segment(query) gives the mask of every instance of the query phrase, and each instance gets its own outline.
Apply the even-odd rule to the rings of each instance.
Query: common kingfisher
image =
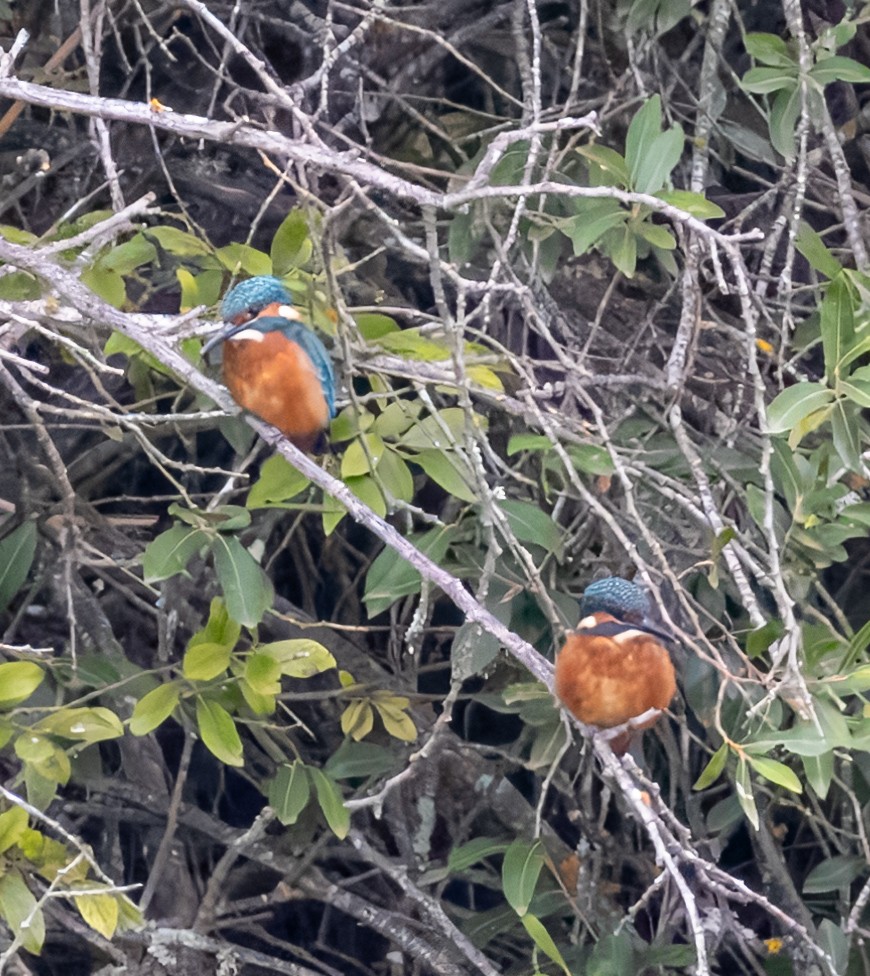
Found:
[[[676,693],[675,671],[668,652],[659,639],[669,639],[648,622],[650,607],[646,593],[632,583],[616,576],[594,582],[585,589],[580,606],[580,620],[576,630],[570,633],[555,662],[555,692],[566,708],[584,724],[606,729],[622,725],[651,709],[666,710]],[[628,750],[632,732],[628,731],[615,737],[611,742],[614,753],[621,756]],[[636,728],[648,728],[656,722],[656,716]]]
[[[321,341],[303,322],[299,311],[293,307],[291,294],[282,281],[275,276],[256,276],[234,286],[223,299],[219,312],[228,326],[207,342],[202,350],[202,356],[219,343],[223,343],[223,379],[238,404],[276,427],[300,449],[310,452],[317,448],[324,432],[335,412],[335,380],[330,356]]]

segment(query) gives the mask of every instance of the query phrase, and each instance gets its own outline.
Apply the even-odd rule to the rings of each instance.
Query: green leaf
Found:
[[[616,267],[626,278],[633,278],[636,269],[637,255],[637,238],[631,227],[627,226],[617,231],[613,231],[604,242],[606,251]]]
[[[776,95],[771,108],[769,124],[772,145],[786,160],[790,160],[795,156],[796,144],[795,140],[797,121],[800,114],[801,105],[799,88],[796,84],[793,88],[785,88]]]
[[[6,608],[24,583],[30,571],[35,556],[37,532],[35,521],[25,521],[0,541],[0,613]],[[4,693],[0,687],[0,697]]]
[[[84,270],[81,275],[81,281],[93,292],[109,304],[120,309],[126,301],[126,287],[123,278],[115,272],[107,270],[98,263],[92,267]]]
[[[306,220],[302,211],[298,209],[292,209],[274,234],[270,252],[273,273],[281,276],[308,263],[312,256],[313,248]]]
[[[796,74],[798,70],[798,65],[794,55],[792,54],[785,41],[776,35],[768,33],[747,33],[744,38],[744,42],[747,52],[755,59],[765,64],[792,69]]]
[[[772,433],[783,433],[789,431],[810,414],[829,405],[834,400],[834,393],[825,384],[818,382],[801,382],[784,390],[777,395],[767,410],[767,428]]]
[[[386,333],[378,337],[375,341],[381,348],[402,358],[427,362],[445,360],[450,358],[450,350],[446,344],[439,343],[421,335],[419,329],[414,328],[399,331]]]
[[[499,507],[504,512],[511,530],[520,542],[542,546],[548,553],[552,553],[561,559],[564,530],[555,523],[550,516],[536,505],[528,502],[507,499],[499,503]]]
[[[746,653],[751,658],[756,658],[768,650],[771,645],[782,636],[784,629],[782,622],[777,619],[773,619],[756,629],[748,633],[746,637]]]
[[[395,767],[395,759],[391,750],[383,746],[365,742],[356,742],[351,739],[345,739],[333,755],[329,758],[324,766],[324,771],[334,780],[375,777],[384,775]]]
[[[34,662],[22,661],[0,664],[0,709],[10,708],[28,699],[44,680],[45,674],[44,670]]]
[[[666,190],[655,194],[663,201],[701,220],[718,219],[725,216],[724,210],[701,194],[684,190]]]
[[[507,456],[512,457],[523,451],[537,451],[550,450],[553,446],[552,442],[546,435],[530,434],[516,434],[511,436],[508,442],[507,449]]]
[[[240,270],[252,276],[271,275],[273,271],[271,259],[268,255],[246,244],[238,243],[232,243],[214,251],[215,255],[224,267],[234,275],[238,274]]]
[[[620,202],[612,199],[600,200],[574,200],[572,206],[579,211],[577,216],[563,219],[558,222],[559,230],[572,241],[574,256],[581,256],[609,230],[623,225],[628,219],[630,215]]]
[[[802,887],[802,892],[806,895],[819,894],[847,887],[857,878],[863,874],[867,866],[863,858],[855,855],[836,855],[823,861],[813,868],[807,876]]]
[[[336,659],[327,648],[318,642],[310,639],[300,638],[280,641],[262,645],[258,648],[258,652],[269,656],[279,665],[280,673],[293,678],[304,679],[337,667]]]
[[[146,583],[160,582],[186,570],[187,564],[194,555],[198,553],[209,540],[210,536],[205,530],[180,525],[173,527],[157,536],[146,548],[143,557],[143,575]]]
[[[157,257],[157,250],[152,242],[147,239],[144,234],[138,233],[128,241],[114,246],[111,250],[100,258],[99,264],[103,268],[121,275],[128,275],[143,264],[152,264]]]
[[[475,622],[465,621],[459,628],[454,637],[450,656],[451,666],[451,674],[454,680],[462,681],[484,671],[497,656],[501,649],[501,642]]]
[[[246,506],[251,509],[270,507],[280,507],[296,497],[310,485],[309,479],[279,454],[275,454],[262,465],[259,478],[250,489],[246,501]]]
[[[236,538],[219,535],[213,544],[215,566],[230,617],[244,626],[251,627],[257,626],[266,612],[271,608],[274,596],[272,584],[260,566]]]
[[[385,547],[373,561],[367,573],[363,598],[370,618],[385,610],[401,597],[419,592],[421,579],[419,573],[405,560],[396,554],[392,548]],[[435,562],[443,561],[455,535],[455,529],[436,527],[422,534],[414,534],[408,537],[408,541]]]
[[[849,957],[851,940],[844,932],[842,928],[829,919],[823,918],[818,927],[818,945],[833,961],[833,972],[837,974],[846,973]]]
[[[177,682],[168,682],[153,689],[145,695],[136,704],[129,722],[129,727],[132,734],[136,736],[146,735],[161,725],[165,720],[169,718],[177,705],[180,697],[180,688]]]
[[[576,151],[582,156],[589,160],[603,172],[608,178],[608,182],[603,184],[599,180],[596,185],[612,185],[627,188],[630,183],[630,174],[624,158],[616,151],[608,147],[596,143],[585,146],[578,147]]]
[[[634,183],[632,188],[641,193],[656,193],[668,182],[670,175],[682,156],[685,140],[683,129],[679,124],[675,124],[668,130],[659,134],[653,141],[647,158],[643,159],[637,167],[632,169]]]
[[[382,457],[378,469],[378,476],[383,486],[384,491],[396,499],[410,503],[414,495],[414,481],[408,464],[393,450],[387,449]]]
[[[858,409],[855,405],[844,400],[838,400],[834,406],[831,416],[831,433],[835,449],[843,464],[853,471],[859,472],[863,470],[861,455],[860,418]]]
[[[834,775],[834,751],[828,751],[818,756],[802,756],[801,760],[807,780],[820,800],[825,800]]]
[[[28,813],[16,805],[12,807],[0,814],[0,854],[8,850],[19,842],[28,826]]]
[[[795,239],[795,245],[797,249],[806,259],[813,269],[830,279],[836,279],[842,270],[842,266],[825,245],[819,234],[806,222],[802,221]]]
[[[498,392],[504,392],[504,385],[495,371],[486,366],[480,365],[469,365],[466,370],[466,376],[470,384],[474,387],[486,390],[490,390]]]
[[[255,693],[267,698],[275,696],[281,692],[281,667],[278,660],[260,650],[256,650],[248,655],[245,660],[244,679]]]
[[[504,853],[508,848],[508,844],[501,839],[490,837],[477,837],[451,850],[447,862],[448,870],[452,873],[461,873],[473,865],[487,858]]]
[[[765,779],[796,793],[803,793],[802,783],[792,769],[783,763],[767,757],[748,755],[748,760],[754,770]]]
[[[204,241],[192,234],[170,226],[158,226],[146,229],[143,233],[148,237],[157,240],[163,249],[178,257],[187,258],[201,257],[212,254],[212,248]]]
[[[329,827],[339,839],[344,839],[347,835],[350,825],[350,814],[343,802],[339,788],[325,773],[315,767],[308,766],[307,771],[315,790],[320,808]]]
[[[820,325],[827,379],[831,381],[839,377],[840,362],[854,341],[855,333],[855,326],[852,296],[844,275],[839,275],[830,282],[820,308]]]
[[[65,707],[44,717],[32,727],[34,730],[70,740],[91,744],[101,741],[106,741],[123,736],[124,732],[122,723],[116,714],[108,708],[97,706],[93,707]]]
[[[215,643],[227,645],[231,649],[235,647],[241,632],[241,627],[236,621],[230,618],[225,604],[220,598],[216,597],[211,600],[208,619],[204,628],[194,634],[188,642],[188,649],[200,643]]]
[[[632,189],[638,189],[640,182],[646,183],[646,179],[639,179],[645,173],[653,145],[662,132],[661,97],[657,94],[647,100],[635,114],[629,126],[626,138],[626,150],[625,155],[630,174]]]
[[[818,84],[823,87],[835,81],[841,81],[853,84],[864,84],[870,82],[870,67],[850,58],[844,56],[832,55],[817,62],[809,71],[810,78]]]
[[[341,465],[341,475],[342,479],[370,473],[376,469],[386,449],[383,440],[375,433],[365,433],[350,443],[342,456]]]
[[[505,898],[518,915],[524,916],[528,911],[544,861],[544,857],[540,842],[536,841],[531,844],[521,839],[516,839],[505,853],[502,868],[502,879]]]
[[[741,85],[745,91],[758,94],[767,94],[784,90],[791,91],[797,91],[797,73],[787,68],[775,67],[755,67],[746,72],[741,81]]]
[[[184,656],[182,668],[184,677],[193,681],[209,681],[225,673],[230,663],[232,649],[229,645],[210,642],[199,642],[187,650]]]
[[[633,229],[637,236],[645,240],[655,247],[665,250],[674,250],[677,246],[677,242],[669,230],[665,227],[661,225],[653,224],[646,220],[631,224],[629,229]]]
[[[560,967],[567,976],[571,976],[571,972],[568,968],[559,950],[543,923],[534,915],[528,913],[521,915],[522,924],[538,948]]]
[[[13,869],[0,878],[0,915],[5,921],[26,950],[34,954],[39,954],[45,939],[45,923],[42,911],[38,908],[36,899],[29,889],[17,869]]]
[[[841,392],[853,402],[864,408],[870,407],[870,381],[866,380],[856,380],[850,377],[849,379],[840,381],[838,385],[838,392]]]
[[[595,476],[607,476],[613,474],[615,470],[613,461],[609,453],[605,448],[590,444],[582,444],[580,445],[572,445],[567,448],[567,454],[578,471]]]
[[[624,930],[616,934],[602,936],[596,944],[594,948],[583,976],[627,976],[638,972],[634,951],[629,933]]]
[[[735,784],[738,803],[752,826],[757,830],[760,822],[752,788],[748,762],[742,755],[738,762]]]
[[[310,800],[310,785],[305,765],[297,761],[291,764],[282,764],[269,784],[267,794],[269,806],[273,809],[279,821],[286,826],[294,824]]]
[[[242,743],[233,718],[218,702],[197,696],[196,705],[196,718],[200,736],[204,744],[221,762],[231,766],[244,766]]]
[[[446,454],[443,450],[434,449],[421,451],[412,458],[413,462],[419,465],[428,476],[449,494],[465,502],[472,503],[478,501],[478,496],[470,485],[471,477],[462,463],[452,454]]]
[[[711,785],[718,779],[725,767],[729,752],[729,748],[725,742],[715,752],[693,785],[692,789],[697,791],[705,789]]]
[[[397,322],[389,316],[379,313],[360,313],[353,316],[362,337],[368,342],[374,341],[385,335],[400,331]]]

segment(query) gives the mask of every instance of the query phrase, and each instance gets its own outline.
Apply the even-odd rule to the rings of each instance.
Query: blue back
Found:
[[[265,333],[280,331],[292,342],[300,347],[310,359],[318,375],[328,407],[330,419],[335,415],[335,382],[332,362],[328,352],[323,344],[313,331],[298,321],[290,320],[277,316],[264,316],[250,321],[245,326]]]
[[[619,620],[641,623],[647,618],[650,610],[650,603],[647,594],[633,583],[618,577],[609,577],[591,583],[584,591],[580,606],[581,619],[595,612],[606,612]]]
[[[252,317],[268,305],[276,302],[280,304],[292,304],[291,293],[280,279],[274,276],[257,276],[241,282],[234,286],[226,295],[220,304],[220,315],[226,321],[231,322],[243,315]]]

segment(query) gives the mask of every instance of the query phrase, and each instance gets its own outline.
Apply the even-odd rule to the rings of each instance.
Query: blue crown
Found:
[[[234,321],[241,316],[245,318],[252,317],[271,303],[292,304],[292,296],[282,281],[278,277],[262,275],[250,278],[234,286],[225,296],[220,306],[221,317],[228,322]]]
[[[619,620],[641,623],[648,616],[650,609],[650,602],[646,593],[633,583],[618,577],[609,577],[591,583],[584,591],[580,606],[581,619],[596,612],[608,613]]]

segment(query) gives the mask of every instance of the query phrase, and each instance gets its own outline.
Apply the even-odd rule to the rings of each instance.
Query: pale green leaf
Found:
[[[175,682],[167,682],[151,690],[136,703],[129,724],[129,728],[132,734],[138,736],[146,735],[161,725],[165,720],[169,718],[177,705],[180,697],[180,686]]]
[[[16,661],[0,664],[0,708],[10,708],[28,699],[44,680],[45,672],[37,663],[28,661]]]
[[[196,719],[200,736],[204,744],[221,762],[231,766],[244,766],[243,748],[238,731],[231,715],[217,702],[203,698],[197,698],[196,707]]]
[[[182,668],[185,679],[196,681],[209,681],[226,672],[231,658],[231,649],[228,645],[209,642],[201,642],[189,648],[184,655]]]

